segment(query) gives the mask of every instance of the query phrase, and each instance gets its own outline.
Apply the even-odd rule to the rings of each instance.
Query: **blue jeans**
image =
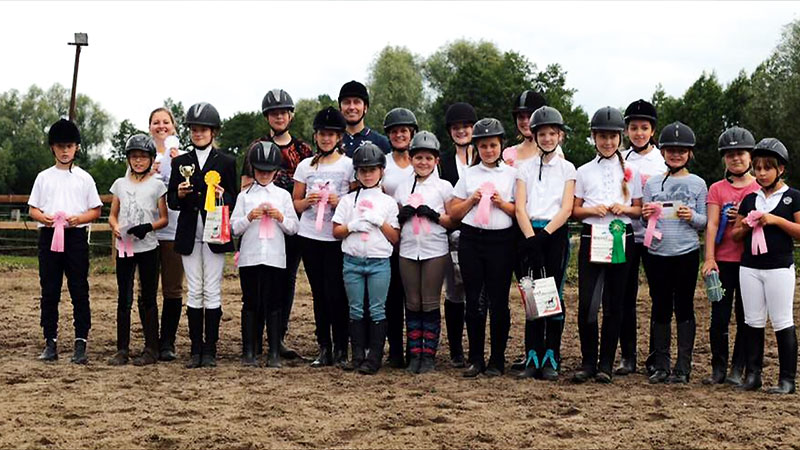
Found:
[[[343,258],[343,276],[345,288],[349,303],[349,318],[355,320],[361,320],[364,316],[364,293],[367,288],[369,300],[369,314],[372,321],[386,320],[385,307],[391,276],[390,258],[361,258],[345,254]]]

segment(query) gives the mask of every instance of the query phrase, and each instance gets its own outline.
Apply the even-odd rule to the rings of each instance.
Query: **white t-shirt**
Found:
[[[387,155],[387,164],[384,172],[384,176],[381,184],[385,193],[388,195],[393,197],[397,188],[401,183],[401,182],[409,177],[414,173],[414,169],[410,164],[404,168],[399,167],[394,160],[393,153]]]
[[[642,189],[652,175],[653,176],[666,173],[667,168],[663,156],[658,148],[653,147],[645,156],[635,152],[631,147],[622,153],[627,166],[635,167],[639,173],[642,183]],[[641,221],[636,220],[632,222],[634,232],[635,242],[642,243],[644,239],[645,227]]]
[[[75,216],[102,205],[94,180],[89,173],[77,166],[73,166],[71,170],[61,169],[53,166],[39,173],[36,178],[29,198],[28,205],[37,208],[47,215],[53,215],[61,211],[65,212],[67,217]],[[79,228],[88,226],[88,224],[80,224]],[[40,221],[37,225],[40,229],[43,225]]]
[[[340,200],[333,217],[333,222],[344,225],[361,216],[363,211],[368,209],[377,212],[393,228],[400,229],[397,217],[399,211],[397,203],[393,198],[383,193],[379,187],[369,189],[363,189],[347,194]],[[342,252],[355,257],[368,258],[389,258],[393,251],[393,246],[386,238],[378,226],[371,226],[369,232],[358,232],[350,233],[342,242]],[[367,233],[367,240],[363,239],[364,233]],[[357,205],[355,205],[357,192],[358,194]]]
[[[276,267],[281,269],[286,268],[285,235],[293,235],[297,233],[299,223],[290,194],[285,190],[276,186],[272,183],[266,186],[262,186],[254,182],[251,187],[239,193],[236,202],[231,218],[231,224],[234,235],[241,236],[239,256],[237,266],[242,267],[261,265]],[[272,219],[273,237],[260,238],[260,227],[263,219],[258,219],[252,222],[247,217],[252,210],[262,205],[267,202],[273,207],[281,211],[284,217],[283,223]]]
[[[524,165],[518,169],[517,178],[526,183],[527,202],[526,206],[527,214],[531,220],[551,220],[561,208],[565,183],[570,180],[575,180],[577,172],[573,164],[565,159],[555,156],[542,166],[540,156],[530,158],[530,163]],[[541,165],[541,180],[539,179]]]
[[[119,198],[120,207],[118,217],[119,228],[127,228],[141,224],[152,223],[159,217],[158,202],[167,192],[167,188],[158,178],[151,176],[141,182],[134,182],[127,176],[116,179],[109,191]],[[146,234],[144,240],[131,235],[134,253],[140,253],[155,249],[158,245],[157,236],[152,232]]]
[[[350,183],[354,178],[354,171],[351,158],[342,155],[332,164],[318,163],[315,167],[311,167],[311,158],[306,158],[298,164],[294,174],[294,181],[306,184],[306,196],[312,192],[318,191],[320,187],[327,184],[330,191],[336,193],[340,198],[348,193]],[[332,205],[327,204],[321,231],[315,229],[318,205],[313,205],[301,213],[298,235],[308,238],[323,241],[336,241],[332,232],[332,218],[334,213]]]
[[[642,198],[642,184],[638,172],[635,167],[626,166],[630,171],[631,177],[627,184],[629,194],[627,199],[624,198],[621,186],[624,174],[617,157],[603,158],[598,156],[577,169],[575,196],[584,200],[583,206],[588,208],[600,205],[609,206],[616,203],[627,205],[632,204],[632,200]],[[610,212],[603,217],[593,216],[585,218],[582,222],[588,224],[609,224],[613,219],[618,219],[627,224],[633,221],[626,215],[617,216]]]
[[[514,192],[517,170],[503,162],[497,167],[488,167],[481,162],[477,165],[470,167],[458,181],[454,189],[454,198],[467,199],[486,182],[491,182],[496,190],[504,201],[513,202],[515,197]],[[499,230],[508,228],[513,225],[513,218],[492,204],[490,212],[489,225],[478,224],[475,217],[477,213],[479,204],[475,204],[462,220],[463,223],[473,227],[492,230]]]
[[[425,233],[424,228],[420,227],[419,234],[414,234],[413,218],[402,225],[399,252],[400,256],[406,258],[414,260],[424,260],[449,254],[449,248],[447,232],[445,228],[424,218],[421,219],[429,222],[430,233]],[[407,205],[413,187],[415,194],[420,194],[423,200],[422,204],[426,205],[440,214],[445,214],[445,204],[453,198],[453,187],[449,182],[438,177],[435,169],[430,176],[424,180],[418,180],[414,186],[415,175],[411,175],[402,181],[395,192],[395,200],[401,205]]]

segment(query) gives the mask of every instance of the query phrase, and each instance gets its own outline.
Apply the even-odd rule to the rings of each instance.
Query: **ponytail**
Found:
[[[627,201],[629,197],[629,191],[627,183],[625,179],[625,162],[622,156],[620,151],[617,151],[616,154],[620,164],[623,175],[622,178],[622,191],[625,201]]]

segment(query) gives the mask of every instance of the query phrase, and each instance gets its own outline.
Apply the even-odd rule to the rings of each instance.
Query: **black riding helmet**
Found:
[[[416,133],[412,139],[409,148],[409,157],[420,151],[429,151],[438,157],[440,153],[440,143],[434,134],[428,131],[421,131]]]
[[[155,158],[156,154],[156,149],[155,144],[151,137],[145,134],[134,134],[126,141],[125,150],[126,157],[132,150],[139,150],[148,153],[151,158]]]
[[[719,136],[718,143],[718,148],[720,155],[724,155],[726,151],[737,149],[752,151],[756,144],[755,140],[751,132],[744,128],[735,126],[727,129]]]
[[[642,99],[633,102],[625,109],[624,121],[626,125],[632,120],[638,119],[649,121],[654,128],[657,122],[657,111],[653,104]]]
[[[262,112],[265,117],[269,111],[277,109],[285,109],[291,111],[295,111],[295,105],[290,95],[282,89],[272,89],[266,93],[262,101]]]
[[[544,97],[541,93],[531,90],[525,90],[520,94],[515,96],[512,107],[512,117],[516,119],[517,114],[521,112],[532,113],[541,107],[547,105],[546,99]]]
[[[676,121],[664,127],[661,132],[659,139],[659,141],[661,148],[668,147],[679,147],[694,148],[696,141],[695,134],[689,126],[678,121]]]
[[[254,169],[267,172],[279,169],[282,162],[281,150],[276,144],[270,141],[259,141],[252,145],[248,151],[248,155],[250,166]]]
[[[352,160],[353,167],[356,169],[363,167],[373,167],[378,166],[382,168],[386,168],[386,156],[383,152],[377,145],[370,143],[364,143],[355,150]]]
[[[591,131],[613,131],[621,133],[625,127],[625,122],[622,114],[618,109],[608,106],[606,106],[596,111],[591,120],[590,125]]]
[[[313,123],[313,127],[314,131],[325,130],[329,130],[343,132],[346,130],[346,122],[344,117],[341,112],[337,109],[329,106],[319,111],[314,118]]]
[[[780,164],[787,165],[789,161],[789,157],[788,150],[782,142],[775,138],[764,138],[755,145],[752,151],[752,157],[761,156],[771,156],[776,157]]]
[[[405,108],[394,108],[387,113],[384,119],[383,126],[385,133],[388,133],[391,128],[397,126],[409,126],[414,132],[418,131],[418,125],[416,117],[413,112]]]
[[[215,107],[209,103],[205,102],[201,102],[193,105],[187,111],[184,122],[187,125],[195,125],[206,126],[215,129],[220,128],[221,122],[219,114]]]
[[[48,144],[53,145],[57,143],[72,143],[81,144],[81,136],[79,131],[74,122],[62,118],[53,124],[51,126],[48,132]]]
[[[462,102],[458,102],[449,106],[445,114],[445,125],[448,130],[453,125],[457,123],[470,123],[468,124],[473,125],[478,121],[476,112],[473,106],[467,103]]]
[[[346,83],[341,87],[338,98],[338,102],[340,105],[344,98],[351,97],[361,98],[367,107],[369,104],[369,95],[366,87],[361,83],[353,80]]]

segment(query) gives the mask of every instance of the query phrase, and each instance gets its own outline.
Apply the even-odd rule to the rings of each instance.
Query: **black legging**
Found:
[[[584,224],[581,232],[579,256],[579,298],[578,325],[581,344],[582,360],[582,369],[594,374],[597,370],[610,374],[612,369],[620,330],[623,302],[630,258],[634,242],[631,224],[626,226],[626,263],[614,264],[599,264],[590,262],[591,225]],[[598,363],[598,327],[597,316],[601,302],[603,314],[602,331]]]
[[[729,326],[732,309],[735,310],[736,326],[736,334],[731,362],[732,367],[744,368],[746,356],[744,340],[745,332],[744,313],[741,292],[739,286],[739,270],[740,264],[736,262],[726,262],[718,261],[719,276],[724,292],[724,296],[720,301],[711,303],[711,321],[709,330],[712,349],[712,367],[719,367],[724,369],[727,365],[729,353],[728,348]]]
[[[487,313],[491,311],[490,321],[491,355],[489,363],[503,372],[505,361],[504,355],[509,332],[510,314],[508,303],[510,283],[515,261],[514,237],[516,233],[513,227],[502,230],[485,230],[462,224],[459,248],[459,262],[465,289],[467,326],[469,341],[469,358],[471,363],[479,367],[485,367],[484,356],[485,326]],[[485,295],[480,295],[483,290]]]
[[[637,301],[639,285],[639,269],[641,261],[646,255],[646,249],[642,243],[635,243],[631,249],[630,267],[628,273],[623,304],[623,312],[620,333],[620,353],[621,357],[627,360],[636,361],[637,351]]]
[[[349,307],[344,288],[343,275],[343,257],[340,241],[322,241],[301,237],[302,257],[303,263],[312,293],[317,342],[322,347],[329,347],[333,342],[339,348],[343,349],[347,348],[348,334]]]
[[[648,264],[647,276],[652,300],[652,321],[661,324],[669,324],[674,310],[676,323],[681,323],[694,318],[694,296],[699,266],[699,250],[695,250],[685,254],[673,256],[661,256],[649,254],[647,258]]]

